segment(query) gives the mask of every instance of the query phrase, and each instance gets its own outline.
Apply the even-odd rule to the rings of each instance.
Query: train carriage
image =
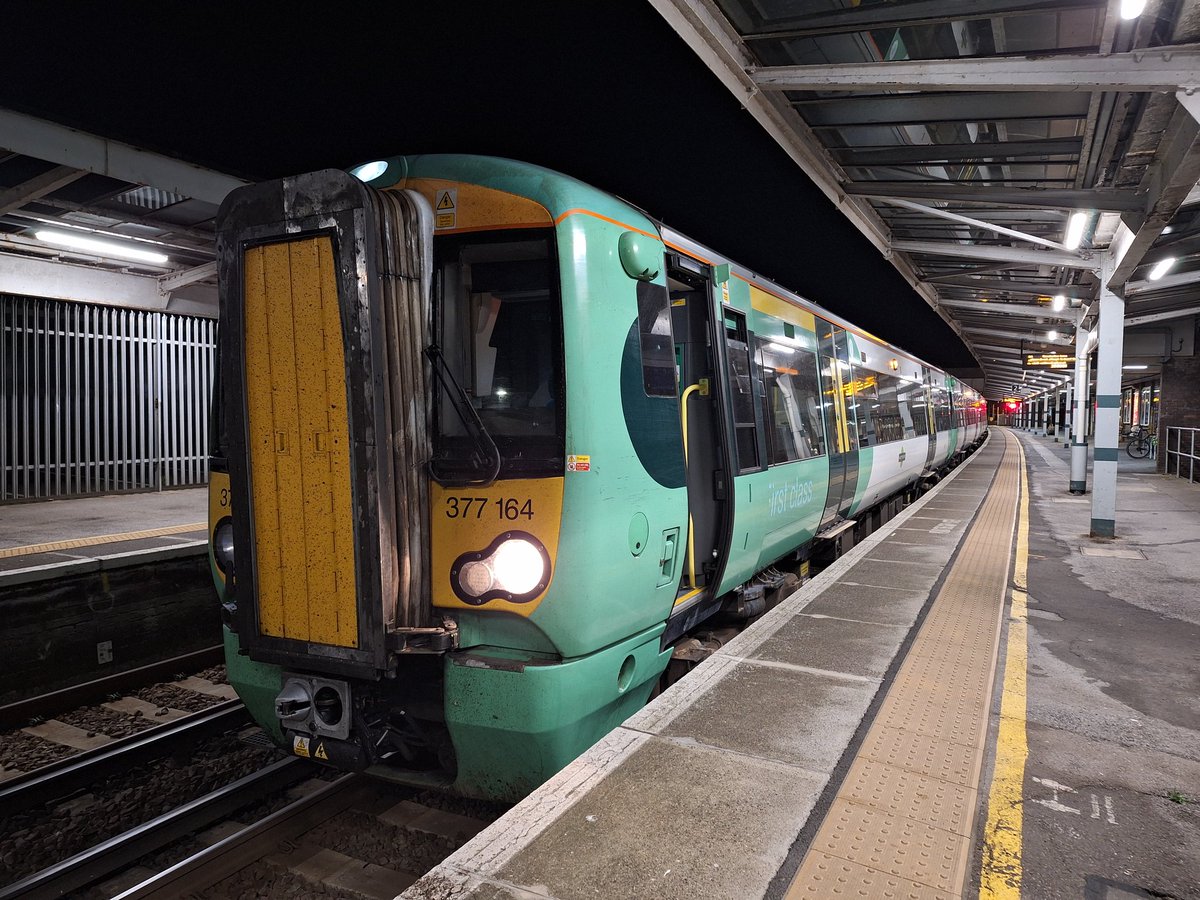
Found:
[[[229,677],[259,722],[293,753],[411,783],[441,785],[465,794],[514,800],[531,790],[644,703],[683,640],[708,623],[758,615],[783,582],[780,569],[851,538],[983,439],[981,398],[969,387],[663,226],[628,204],[566,176],[512,161],[472,156],[395,157],[346,173],[327,171],[244,188],[229,195],[218,222],[221,281],[220,378],[211,495],[213,561],[225,618]]]

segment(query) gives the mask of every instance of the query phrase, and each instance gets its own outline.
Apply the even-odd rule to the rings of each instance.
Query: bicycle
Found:
[[[1125,449],[1129,457],[1137,459],[1147,457],[1151,452],[1156,435],[1152,436],[1146,426],[1140,425],[1130,431]]]

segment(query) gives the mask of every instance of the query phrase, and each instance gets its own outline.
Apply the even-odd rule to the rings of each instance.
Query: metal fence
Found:
[[[1200,479],[1200,428],[1166,426],[1165,472],[1194,482]]]
[[[207,480],[207,440],[210,393],[214,368],[215,320],[44,299],[0,295],[0,502],[195,485]]]

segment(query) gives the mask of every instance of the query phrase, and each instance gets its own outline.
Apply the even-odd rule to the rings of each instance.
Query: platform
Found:
[[[1197,674],[1200,488],[1150,473],[1119,475],[1118,540],[1088,539],[1090,499],[1069,495],[1065,448],[1048,439],[994,428],[988,445],[931,492],[800,590],[405,892],[404,898],[761,897],[1079,897],[1200,896],[1194,861],[1200,858],[1200,681]]]
[[[139,563],[206,552],[207,534],[207,488],[194,488],[158,492],[136,493],[5,505],[0,516],[0,586],[64,577],[127,561]]]

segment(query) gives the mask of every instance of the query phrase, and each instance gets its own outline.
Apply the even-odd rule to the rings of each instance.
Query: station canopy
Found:
[[[651,0],[660,13],[770,134],[966,343],[984,372],[982,391],[990,398],[1034,395],[1069,379],[1072,372],[1024,365],[1029,356],[1072,354],[1076,328],[1098,311],[1100,260],[1112,249],[1109,288],[1126,300],[1126,328],[1177,323],[1200,312],[1200,143],[1200,44],[1200,1],[1192,0]],[[1152,351],[1149,375],[1163,361]]]

